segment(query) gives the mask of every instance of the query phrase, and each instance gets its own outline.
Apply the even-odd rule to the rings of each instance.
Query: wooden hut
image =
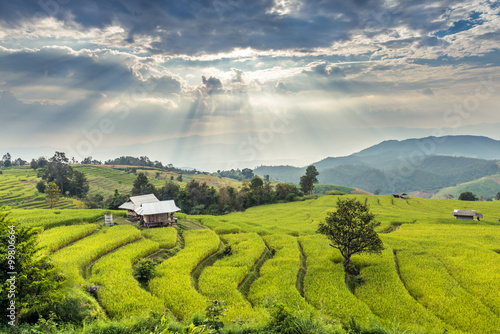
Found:
[[[481,213],[478,213],[474,210],[461,210],[455,209],[452,214],[456,217],[456,219],[469,220],[473,220],[477,217],[478,222],[483,216]]]
[[[119,209],[124,209],[128,211],[128,215],[131,216],[137,216],[136,209],[140,208],[140,206],[144,203],[146,203],[159,202],[159,201],[154,194],[148,194],[146,195],[129,197],[131,198],[128,201],[123,204],[119,206]]]
[[[174,200],[168,200],[164,201],[161,201],[149,203],[143,203],[139,208],[134,211],[141,216],[145,226],[149,228],[155,226],[167,226],[177,222],[174,213],[182,210],[176,206]]]

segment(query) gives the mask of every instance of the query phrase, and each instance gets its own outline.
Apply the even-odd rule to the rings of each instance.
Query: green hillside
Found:
[[[472,181],[459,184],[453,187],[444,188],[437,192],[434,197],[439,198],[443,198],[450,193],[454,198],[458,198],[461,193],[469,191],[477,195],[478,197],[482,195],[486,199],[490,198],[494,198],[499,191],[500,193],[500,174],[496,174],[485,177]]]
[[[0,206],[5,205],[15,208],[33,209],[38,208],[46,209],[50,207],[45,200],[45,195],[38,192],[36,188],[36,183],[41,179],[37,177],[37,172],[27,166],[21,167],[2,168],[0,176]],[[121,194],[129,194],[132,188],[137,175],[122,168],[111,168],[110,166],[94,165],[72,165],[73,169],[85,174],[90,186],[89,194],[93,195],[100,194],[106,198],[113,195],[116,188]],[[213,186],[217,188],[225,186],[230,186],[238,188],[242,183],[228,178],[222,178],[201,174],[182,174],[183,182],[176,181],[180,173],[159,170],[150,168],[145,170],[138,169],[137,172],[142,172],[146,174],[151,182],[158,188],[162,187],[166,181],[173,179],[182,189],[189,182],[194,179],[201,182],[206,182],[209,186]],[[55,209],[69,209],[84,208],[83,202],[79,200],[61,197]]]
[[[128,194],[132,190],[133,184],[138,175],[126,170],[135,166],[124,166],[113,168],[107,165],[73,165],[74,169],[84,173],[89,181],[91,194],[101,194],[106,197],[113,194],[116,188],[122,193]],[[141,172],[146,174],[150,182],[154,184],[158,189],[173,177],[174,182],[179,184],[183,188],[189,182],[194,179],[201,182],[206,182],[209,186],[213,186],[217,188],[227,186],[239,187],[241,183],[235,180],[227,178],[220,178],[203,174],[182,174],[183,182],[177,182],[177,177],[181,174],[177,172],[171,172],[152,168],[140,169],[143,167],[137,167],[137,173]]]
[[[15,211],[16,218],[29,215],[25,223],[33,222],[51,229],[41,235],[48,249],[64,248],[56,253],[56,259],[75,286],[98,284],[105,286],[97,298],[111,317],[118,320],[140,312],[145,315],[144,307],[154,309],[166,307],[179,319],[186,321],[195,313],[202,312],[210,299],[224,299],[228,304],[229,310],[224,321],[234,327],[238,321],[246,321],[256,326],[269,320],[269,305],[280,303],[325,317],[338,326],[335,333],[345,333],[339,325],[353,319],[366,326],[380,325],[385,328],[399,328],[398,332],[415,333],[500,333],[500,262],[497,255],[500,250],[500,201],[478,202],[410,198],[405,200],[386,196],[346,195],[341,198],[355,197],[360,201],[368,204],[381,224],[378,230],[386,248],[381,255],[354,256],[353,261],[361,271],[364,281],[352,294],[343,281],[342,259],[338,251],[334,250],[324,236],[315,233],[318,225],[335,206],[338,196],[328,195],[305,201],[261,206],[222,216],[180,216],[179,228],[190,226],[197,221],[210,229],[179,232],[177,243],[172,240],[172,233],[166,233],[169,247],[176,245],[176,250],[158,266],[158,275],[144,291],[132,277],[132,264],[140,258],[145,257],[159,249],[161,240],[153,235],[163,229],[144,230],[147,242],[141,240],[141,229],[134,225],[105,228],[89,235],[92,229],[68,229],[67,224],[75,224],[82,220],[92,222],[103,213],[92,210],[63,210]],[[473,209],[485,215],[481,221],[456,220],[451,214],[454,209]],[[232,255],[224,257],[218,252],[231,245]],[[67,215],[68,211],[75,211],[75,216]]]
[[[49,205],[45,200],[45,195],[38,192],[35,186],[38,181],[36,172],[27,167],[6,168],[0,170],[3,172],[0,175],[0,206],[5,205],[15,208],[32,209],[48,209]],[[74,209],[83,207],[83,203],[77,200],[65,198],[61,198],[57,205],[54,207],[57,209]]]

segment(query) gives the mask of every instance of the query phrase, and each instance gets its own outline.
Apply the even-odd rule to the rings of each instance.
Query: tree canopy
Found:
[[[148,177],[143,173],[138,173],[137,177],[133,184],[133,187],[131,192],[132,196],[136,196],[150,194],[155,194],[156,197],[158,193],[158,192],[156,188],[153,184],[149,182]]]
[[[332,247],[339,250],[344,259],[344,268],[346,276],[356,276],[358,272],[351,260],[351,256],[358,253],[380,253],[383,249],[383,243],[374,229],[381,224],[374,220],[374,215],[369,210],[368,206],[353,198],[344,200],[339,198],[337,202],[337,211],[333,212],[329,212],[324,222],[320,222],[317,232],[326,235],[329,240]]]
[[[60,190],[61,195],[75,196],[79,198],[84,198],[87,194],[89,190],[89,185],[85,175],[79,171],[73,170],[71,166],[68,164],[69,160],[63,152],[55,152],[55,154],[48,163],[45,159],[40,158],[37,163],[38,171],[38,177],[41,177],[44,181],[48,183],[52,182],[56,184]]]
[[[317,177],[319,174],[315,166],[312,165],[307,167],[305,174],[300,179],[300,185],[301,189],[304,193],[305,194],[312,194],[312,192],[314,188],[314,183],[318,183]]]
[[[477,201],[478,199],[478,198],[474,193],[467,191],[469,192],[463,192],[460,194],[458,199],[464,201]]]

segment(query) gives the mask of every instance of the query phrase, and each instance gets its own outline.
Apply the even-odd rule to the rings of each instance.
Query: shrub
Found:
[[[470,192],[464,192],[462,193],[461,193],[458,199],[464,201],[477,201],[478,199],[478,198],[474,193]]]
[[[150,259],[142,259],[135,265],[133,270],[134,276],[141,284],[146,285],[147,285],[151,278],[155,277],[155,263]]]
[[[39,193],[44,193],[45,191],[46,185],[43,181],[39,181],[36,185],[36,187]]]
[[[231,245],[227,245],[224,249],[225,250],[223,252],[224,256],[228,256],[232,255],[232,249]]]

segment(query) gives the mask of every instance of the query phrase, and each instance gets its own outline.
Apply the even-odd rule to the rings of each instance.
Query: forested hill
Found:
[[[486,137],[464,136],[449,136],[439,138],[431,137],[401,141],[386,141],[346,157],[324,159],[314,164],[320,173],[318,178],[320,183],[330,183],[359,188],[372,192],[379,188],[383,193],[420,191],[429,192],[435,192],[442,188],[474,180],[486,176],[500,173],[500,169],[496,160],[473,158],[474,152],[477,156],[500,160],[500,142]],[[255,169],[255,173],[261,175],[269,175],[273,178],[283,181],[297,183],[305,171],[305,167],[279,166],[262,166]]]

